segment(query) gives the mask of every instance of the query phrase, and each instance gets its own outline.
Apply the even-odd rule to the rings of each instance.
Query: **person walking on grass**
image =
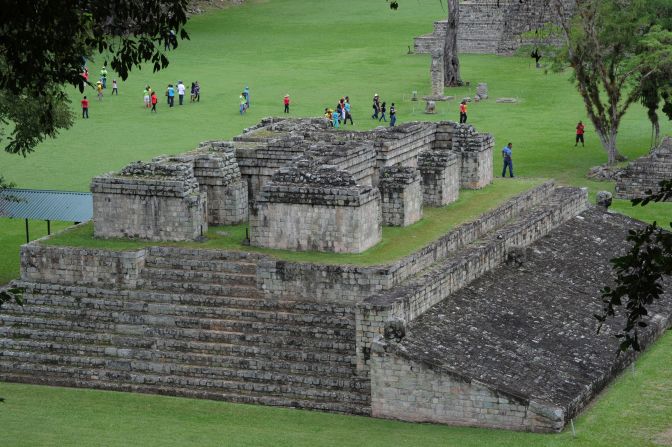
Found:
[[[84,119],[88,119],[89,117],[88,110],[89,106],[89,102],[86,95],[85,95],[81,101],[82,113],[82,118]]]
[[[195,82],[192,82],[190,92],[190,102],[194,102],[195,100]]]
[[[178,81],[177,87],[179,98],[179,106],[183,105],[183,104],[186,88],[182,81]]]
[[[108,73],[106,69],[106,66],[103,66],[100,72],[100,79],[102,82],[103,89],[106,89],[106,85],[107,75]]]
[[[194,91],[195,99],[196,102],[200,102],[200,85],[198,81],[195,81]]]
[[[149,86],[145,86],[143,93],[143,99],[145,108],[150,108],[150,90]]]
[[[289,94],[286,94],[284,97],[283,101],[284,107],[284,113],[289,113],[290,98]]]
[[[98,81],[96,85],[98,100],[101,101],[103,100],[103,86],[101,81]]]
[[[352,118],[351,111],[351,107],[348,96],[346,96],[344,106],[343,106],[345,111],[344,124],[346,123],[349,118],[352,126],[353,125],[354,125]]]
[[[389,110],[390,120],[390,127],[394,127],[396,123],[396,110],[395,103],[392,103]]]
[[[157,109],[156,108],[158,100],[157,95],[156,97],[156,92],[152,91],[151,96],[151,100],[150,98],[151,104],[151,112],[157,113]]]
[[[340,112],[338,109],[339,106],[340,108],[340,102],[336,109],[337,110],[332,112],[332,127],[336,128],[335,129],[339,128],[340,120]]]
[[[174,105],[175,88],[174,87],[171,83],[170,85],[169,83],[167,91],[168,99],[168,104],[171,109]]]
[[[459,121],[461,124],[467,122],[467,104],[465,100],[464,100],[460,103],[459,110]]]
[[[505,177],[506,170],[508,165],[510,177],[513,178],[514,176],[513,172],[512,153],[512,144],[510,141],[502,150],[503,162],[503,166],[502,177]]]
[[[585,127],[581,120],[579,121],[576,127],[576,132],[575,147],[577,146],[580,141],[582,143],[582,147],[585,147],[584,136]]]
[[[383,102],[381,106],[380,105],[380,110],[381,114],[379,120],[378,118],[379,123],[380,121],[384,121],[387,122],[386,115],[386,110],[387,112],[386,106],[386,102]]]
[[[117,95],[118,97],[118,88],[117,81],[118,80],[114,79],[112,85],[112,95]]]
[[[371,117],[373,119],[378,119],[378,115],[380,111],[380,107],[379,98],[378,94],[376,93],[373,98],[373,106],[372,104],[373,109],[373,113]]]
[[[246,109],[246,101],[247,101],[242,92],[239,97],[239,111],[241,116],[245,113]]]

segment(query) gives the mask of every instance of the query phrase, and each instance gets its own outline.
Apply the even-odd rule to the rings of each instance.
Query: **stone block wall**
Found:
[[[194,175],[193,165],[189,163],[158,159],[150,163],[137,162],[127,166],[120,173],[111,173],[92,179],[91,190],[93,194],[94,232],[95,236],[104,238],[117,237],[172,241],[193,240],[207,232],[206,194],[200,192],[198,183]]]
[[[530,45],[535,43],[534,38],[523,35],[542,27],[546,24],[559,22],[554,8],[548,6],[548,1],[542,0],[535,0],[522,2],[518,0],[466,0],[460,3],[460,25],[458,29],[458,48],[461,53],[502,54],[508,55],[513,54],[523,45]],[[436,48],[442,48],[447,26],[447,20],[434,21],[434,32],[414,38],[414,48],[416,53],[429,53]],[[568,13],[572,12],[574,4],[573,0],[563,0],[564,10]],[[557,37],[552,37],[546,40],[545,44],[557,45],[561,43]]]
[[[538,403],[494,388],[451,371],[437,370],[431,366],[406,359],[401,352],[390,347],[382,339],[373,345],[371,356],[371,368],[372,416],[376,417],[418,422],[424,422],[541,432],[560,431],[564,425],[564,410],[549,403]]]
[[[666,137],[662,142],[660,146],[647,155],[633,161],[621,174],[617,176],[615,189],[616,193],[616,197],[623,199],[631,199],[644,197],[649,189],[654,193],[660,190],[659,183],[663,180],[667,180],[672,179],[672,137]]]
[[[252,245],[266,247],[296,250],[310,250],[355,253],[359,253],[376,244],[381,239],[380,196],[378,189],[370,186],[356,185],[351,175],[347,172],[338,170],[332,165],[322,165],[321,160],[305,159],[297,160],[292,166],[280,169],[263,188],[258,198],[250,221]]]
[[[427,206],[433,206],[438,207],[446,205],[457,200],[459,196],[460,178],[460,161],[458,155],[451,151],[439,150],[423,152],[418,158],[418,168],[422,175],[423,197],[423,203]]]
[[[469,124],[459,124],[451,121],[437,122],[436,138],[432,149],[445,150],[451,150],[460,156],[460,187],[466,189],[480,189],[490,184],[492,180],[494,137],[490,134],[480,134]]]
[[[363,373],[367,373],[371,344],[376,336],[382,335],[385,323],[391,319],[396,318],[410,322],[449,295],[503,262],[508,252],[514,248],[527,246],[547,234],[562,223],[586,209],[587,205],[587,191],[573,188],[557,188],[547,202],[521,216],[513,223],[491,234],[488,240],[479,245],[475,245],[437,264],[415,280],[404,285],[402,290],[392,289],[367,298],[359,304],[356,316],[357,326],[358,366]]]
[[[145,250],[117,251],[43,245],[38,240],[22,246],[21,253],[21,280],[29,282],[74,285],[89,285],[99,287],[135,287],[140,279],[140,275],[145,263]]]
[[[486,213],[474,221],[461,225],[422,249],[390,265],[372,266],[327,265],[291,262],[268,259],[259,263],[257,273],[258,287],[274,297],[323,302],[357,303],[378,292],[387,290],[478,239],[489,232],[520,215],[523,211],[548,200],[554,189],[554,182],[548,182],[520,194],[498,207]]]
[[[200,190],[207,194],[207,208],[208,224],[213,225],[230,225],[246,222],[248,218],[248,192],[247,185],[243,180],[232,149],[224,151],[216,151],[216,147],[212,146],[208,147],[202,147],[193,157],[194,175],[198,181]]]
[[[393,168],[383,168],[378,186],[381,194],[382,219],[383,225],[398,226],[407,226],[418,221],[422,218],[423,189],[421,182],[422,178],[418,170],[414,168],[391,167]]]

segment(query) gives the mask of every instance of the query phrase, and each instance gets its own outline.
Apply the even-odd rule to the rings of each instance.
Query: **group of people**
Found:
[[[379,94],[375,93],[373,98],[373,102],[372,106],[373,110],[372,119],[376,119],[380,122],[381,121],[387,122],[387,118],[386,115],[387,111],[387,107],[386,102],[380,102]],[[389,110],[390,122],[390,127],[394,127],[396,122],[396,108],[394,103],[392,103]]]
[[[99,101],[102,101],[104,96],[104,91],[107,87],[107,77],[108,73],[105,65],[101,69],[99,78],[95,85],[97,96]],[[83,119],[89,119],[89,101],[86,94],[81,101],[82,115]],[[89,72],[88,68],[85,64],[82,68],[81,75],[85,82],[89,83]],[[112,95],[118,95],[118,87],[117,80],[113,78],[112,85]]]
[[[337,103],[335,109],[325,108],[325,112],[324,116],[330,120],[330,126],[338,129],[342,121],[343,125],[347,124],[347,120],[350,120],[351,125],[355,125],[352,118],[352,111],[349,96],[343,96]]]

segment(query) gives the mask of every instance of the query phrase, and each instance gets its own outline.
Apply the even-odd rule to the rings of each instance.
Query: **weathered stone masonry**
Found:
[[[662,142],[660,146],[654,150],[649,154],[634,161],[621,173],[616,177],[616,197],[624,199],[631,199],[644,197],[649,190],[655,193],[660,190],[659,183],[663,180],[667,180],[672,179],[672,138],[666,137]]]

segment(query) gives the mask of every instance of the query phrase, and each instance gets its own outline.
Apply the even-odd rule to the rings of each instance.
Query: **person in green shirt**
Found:
[[[241,116],[246,110],[247,100],[243,94],[241,93],[240,97],[239,95],[240,106],[239,110]]]
[[[106,66],[103,66],[103,67],[100,72],[101,80],[104,90],[106,87],[106,82],[107,74]]]

